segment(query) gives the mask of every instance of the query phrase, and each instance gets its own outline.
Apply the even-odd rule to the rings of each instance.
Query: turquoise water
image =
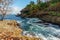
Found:
[[[21,26],[20,27],[24,30],[22,34],[25,35],[32,37],[33,36],[41,38],[44,40],[60,40],[60,26],[49,23],[47,23],[48,25],[43,24],[45,23],[35,23],[38,22],[43,21],[37,18],[25,18],[17,17],[14,15],[8,15],[3,19],[8,20],[16,20]]]

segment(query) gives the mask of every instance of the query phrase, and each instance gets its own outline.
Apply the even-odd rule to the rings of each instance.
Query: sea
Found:
[[[38,38],[41,38],[43,40],[60,40],[60,26],[58,25],[57,25],[50,23],[38,23],[42,21],[41,19],[37,18],[22,18],[21,16],[11,15],[6,15],[4,18],[4,20],[16,20],[18,24],[19,23],[20,24],[20,28],[24,29],[23,30],[22,35],[30,36],[30,37],[34,36]]]

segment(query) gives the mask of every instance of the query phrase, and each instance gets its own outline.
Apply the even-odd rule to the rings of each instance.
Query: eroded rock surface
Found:
[[[20,27],[16,24],[18,24],[16,21],[12,20],[2,20],[4,21],[0,21],[0,40],[40,40],[40,38],[33,37],[29,37],[22,35],[23,30],[19,28]]]

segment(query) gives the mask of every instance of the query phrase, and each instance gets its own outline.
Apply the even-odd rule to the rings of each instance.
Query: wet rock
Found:
[[[44,25],[49,25],[49,23],[44,23]]]
[[[44,15],[46,16],[42,16],[41,19],[47,22],[56,24],[60,25],[60,16],[56,16],[48,15]]]

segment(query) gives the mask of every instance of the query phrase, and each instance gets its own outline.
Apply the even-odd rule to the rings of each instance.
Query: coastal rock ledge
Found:
[[[33,37],[29,37],[22,35],[23,30],[20,28],[19,29],[18,23],[14,20],[2,20],[4,21],[0,21],[0,40],[42,40],[39,38]]]

